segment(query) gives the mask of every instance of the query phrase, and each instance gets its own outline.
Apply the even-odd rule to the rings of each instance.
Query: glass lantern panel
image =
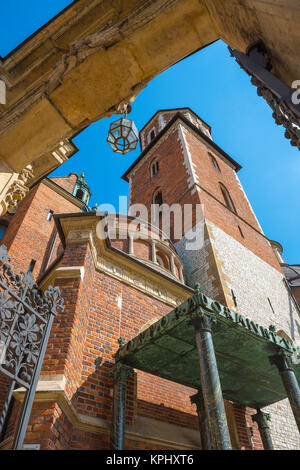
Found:
[[[114,121],[115,122],[111,123],[110,128],[111,130],[121,125],[122,123],[122,119],[118,119],[120,120]]]
[[[111,145],[112,150],[116,152],[117,150],[117,146],[115,144],[109,143],[110,147]]]
[[[117,147],[122,150],[125,148],[126,144],[126,140],[122,138],[120,138],[117,142]]]
[[[136,126],[132,120],[132,126],[131,127],[136,136],[140,135],[139,134],[138,130]]]
[[[113,130],[112,131],[113,136],[117,139],[120,138],[121,134],[121,128],[117,128]]]
[[[130,143],[131,143],[137,140],[136,137],[136,136],[132,130],[131,130],[127,138]]]
[[[137,142],[134,142],[129,145],[130,150],[132,150],[136,148],[137,144]]]
[[[122,126],[122,135],[123,137],[127,137],[131,129],[130,128],[126,126]]]
[[[125,118],[123,118],[122,121],[122,125],[126,126],[130,128],[132,127],[133,121]]]

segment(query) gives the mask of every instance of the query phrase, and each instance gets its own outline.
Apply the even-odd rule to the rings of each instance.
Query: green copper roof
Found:
[[[298,381],[300,377],[299,349],[286,340],[276,335],[274,327],[265,328],[197,292],[197,293],[170,313],[162,318],[119,349],[116,355],[116,359],[132,367],[193,388],[201,387],[199,362],[196,346],[194,329],[189,323],[192,312],[199,308],[202,313],[207,312],[214,315],[217,320],[212,327],[215,350],[224,399],[233,401],[256,408],[265,406],[283,399],[286,395],[279,373],[275,365],[271,365],[269,357],[282,350],[291,355]]]

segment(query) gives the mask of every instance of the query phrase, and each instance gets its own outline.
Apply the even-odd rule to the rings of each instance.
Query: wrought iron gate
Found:
[[[64,310],[64,302],[60,295],[59,287],[50,287],[42,294],[34,280],[31,272],[23,272],[19,275],[14,274],[11,267],[8,263],[11,261],[7,254],[7,247],[3,244],[0,248],[0,338],[2,349],[0,368],[0,372],[11,379],[10,387],[0,419],[0,435],[3,428],[16,384],[26,388],[26,392],[19,421],[14,438],[13,449],[18,450],[22,449],[28,423],[39,377],[51,329],[55,315]]]

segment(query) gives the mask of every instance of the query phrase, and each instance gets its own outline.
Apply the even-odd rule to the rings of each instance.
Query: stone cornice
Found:
[[[63,266],[56,266],[51,270],[50,270],[46,277],[42,279],[42,280],[39,284],[40,288],[44,290],[50,285],[53,285],[56,279],[63,279],[73,278],[71,279],[77,278],[83,281],[85,272],[84,266],[67,266],[69,267]]]

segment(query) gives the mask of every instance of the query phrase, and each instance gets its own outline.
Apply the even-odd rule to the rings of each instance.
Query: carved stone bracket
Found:
[[[28,183],[33,177],[32,165],[27,165],[17,176],[13,183],[9,186],[5,196],[2,200],[0,204],[0,215],[4,215],[7,211],[7,210],[11,210],[15,208],[20,201],[25,197],[29,190]]]

